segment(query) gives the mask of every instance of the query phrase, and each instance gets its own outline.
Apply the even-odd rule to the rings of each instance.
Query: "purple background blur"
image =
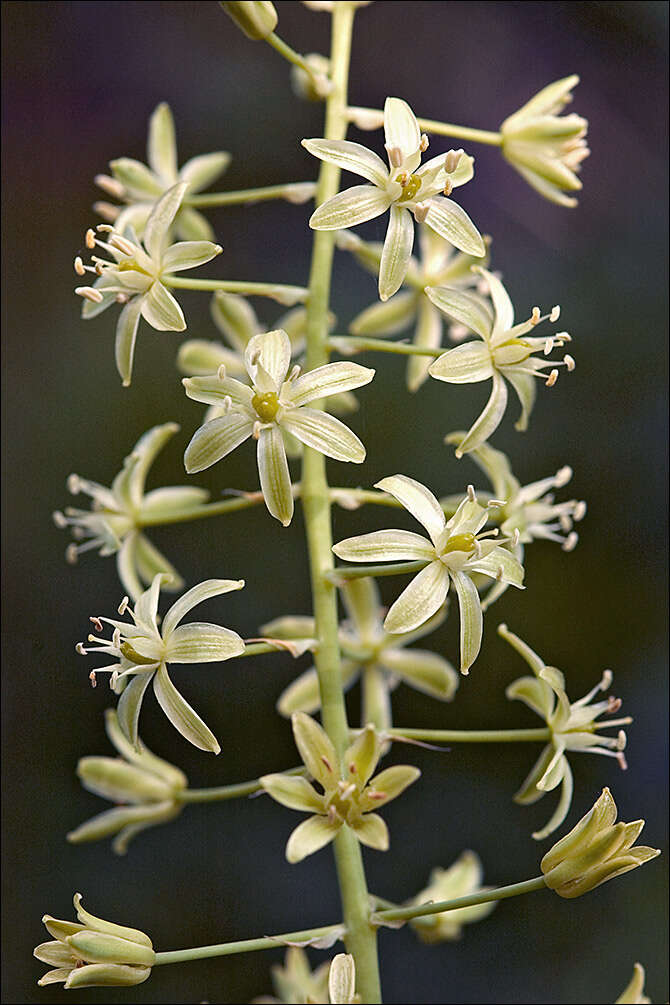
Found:
[[[186,482],[180,456],[202,412],[181,393],[173,363],[180,337],[141,327],[132,389],[122,390],[113,363],[113,318],[81,323],[71,263],[93,218],[94,177],[113,156],[143,157],[147,117],[160,100],[169,100],[177,121],[180,159],[223,147],[234,154],[223,188],[313,178],[317,166],[298,145],[301,137],[322,135],[322,108],[293,101],[286,65],[269,47],[246,40],[214,3],[4,3],[5,374],[6,378],[4,762],[5,838],[3,1001],[33,1003],[63,1001],[63,991],[35,987],[43,968],[29,954],[45,936],[41,914],[69,917],[75,889],[95,914],[148,930],[161,950],[330,923],[339,912],[330,851],[289,868],[283,844],[299,817],[264,799],[188,808],[176,822],[141,836],[121,860],[104,843],[70,848],[64,833],[107,805],[82,791],[73,773],[79,755],[110,752],[101,724],[107,688],[92,692],[72,644],[86,632],[88,614],[108,613],[121,597],[113,562],[90,554],[73,570],[62,561],[67,538],[51,525],[50,512],[70,502],[64,482],[71,470],[107,484],[142,431],[155,422],[178,419],[183,429],[152,471],[152,486]],[[515,405],[495,438],[524,483],[573,465],[572,492],[590,504],[576,553],[537,543],[527,551],[527,593],[509,592],[487,618],[483,652],[453,705],[443,706],[402,687],[393,695],[396,722],[432,727],[537,726],[533,713],[504,699],[504,687],[526,668],[494,632],[502,619],[567,674],[570,696],[577,699],[611,665],[625,712],[633,714],[626,775],[604,758],[572,756],[577,788],[569,824],[586,811],[604,784],[611,784],[623,819],[647,818],[644,840],[667,849],[665,708],[666,322],[666,3],[376,3],[357,16],[350,95],[352,103],[379,107],[388,93],[406,98],[418,114],[491,129],[546,83],[575,71],[583,77],[573,107],[591,122],[580,207],[569,211],[544,202],[491,148],[476,147],[477,175],[459,199],[481,228],[494,236],[493,256],[522,315],[534,305],[561,303],[579,367],[549,392],[540,387],[530,431],[522,437],[512,431]],[[380,933],[386,1002],[609,1002],[622,993],[636,959],[646,964],[651,1000],[666,1001],[666,857],[573,903],[543,893],[505,903],[456,944],[423,947],[409,930]],[[536,874],[542,850],[528,835],[551,815],[555,795],[528,809],[510,801],[538,752],[533,744],[435,753],[412,748],[391,754],[420,764],[423,780],[386,812],[393,845],[390,854],[365,853],[371,889],[400,901],[422,888],[433,865],[449,865],[466,846],[478,850],[489,883],[510,883]],[[184,743],[147,699],[141,731],[149,746],[183,766],[195,787],[238,781],[296,762],[289,729],[273,712],[273,702],[297,669],[282,656],[180,671],[177,681],[223,742],[220,758],[207,757]],[[487,392],[429,382],[415,398],[404,391],[404,364],[384,357],[352,423],[369,450],[361,469],[329,464],[334,484],[367,484],[398,470],[425,481],[441,494],[484,482],[467,459],[457,463],[441,436],[472,421]],[[203,614],[253,636],[263,619],[309,608],[301,518],[285,533],[262,510],[153,534],[190,583],[212,576],[246,577],[247,589],[203,608]],[[309,257],[308,207],[269,205],[210,212],[225,254],[200,273],[214,277],[304,282]],[[241,1002],[269,990],[268,968],[280,951],[156,969],[148,983],[133,990],[67,992],[69,1002]],[[337,256],[333,301],[342,327],[376,296],[374,279]],[[295,3],[279,3],[280,33],[301,52],[326,49],[328,19]],[[196,479],[214,490],[257,485],[250,447]],[[382,512],[336,513],[336,539],[384,525]],[[191,336],[214,337],[205,297],[183,296]],[[453,657],[457,649],[457,618],[452,614],[434,644]],[[259,302],[259,315],[270,325],[281,310]],[[380,239],[381,219],[358,231]],[[384,599],[392,600],[398,583],[385,580]],[[430,152],[449,149],[449,141],[434,139]]]

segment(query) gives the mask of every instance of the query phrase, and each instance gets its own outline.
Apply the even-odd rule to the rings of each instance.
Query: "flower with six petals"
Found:
[[[417,905],[432,902],[436,903],[459,898],[487,890],[482,884],[483,868],[479,858],[473,851],[465,850],[449,868],[436,868],[431,872],[429,885],[412,899],[411,903]],[[495,900],[487,903],[452,910],[413,919],[411,923],[421,940],[428,943],[458,940],[461,936],[463,926],[480,920],[489,915],[496,905]]]

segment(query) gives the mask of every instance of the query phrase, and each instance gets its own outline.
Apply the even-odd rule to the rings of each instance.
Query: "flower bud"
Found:
[[[274,30],[278,21],[276,9],[271,2],[262,2],[257,2],[221,2],[221,6],[247,37],[253,40],[261,40],[267,38]]]
[[[293,66],[291,70],[291,83],[294,94],[298,97],[311,102],[317,102],[325,100],[333,86],[329,78],[330,62],[324,55],[317,53],[305,54],[304,59],[313,71],[309,73],[300,66]]]

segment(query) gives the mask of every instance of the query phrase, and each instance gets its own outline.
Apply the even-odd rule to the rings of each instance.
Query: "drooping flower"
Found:
[[[546,885],[563,898],[570,899],[583,895],[605,882],[634,869],[661,854],[660,850],[645,846],[633,847],[646,822],[641,819],[627,824],[623,822],[616,823],[617,808],[609,788],[604,788],[599,798],[591,809],[566,836],[559,840],[543,857],[540,864]]]
[[[481,274],[487,279],[493,303],[493,315],[476,303],[464,292],[445,287],[427,288],[425,293],[440,310],[476,333],[482,341],[469,341],[447,351],[429,366],[429,374],[439,380],[454,384],[474,383],[492,379],[493,388],[486,406],[463,440],[457,445],[456,456],[460,457],[488,440],[500,423],[506,410],[508,394],[506,380],[512,385],[520,400],[522,413],[514,428],[525,431],[534,404],[536,389],[534,378],[542,378],[550,388],[557,382],[559,365],[573,371],[575,364],[573,358],[567,354],[559,361],[535,358],[535,354],[541,351],[546,358],[554,347],[561,347],[572,339],[566,331],[543,337],[527,337],[537,324],[548,318],[553,322],[559,318],[560,308],[555,306],[549,315],[541,316],[539,308],[534,308],[529,320],[515,325],[512,303],[502,283],[493,273],[480,269]],[[548,366],[550,370],[548,375],[543,372]]]
[[[119,608],[120,615],[130,610],[132,623],[101,617],[90,618],[97,632],[104,631],[104,623],[112,628],[112,639],[104,639],[92,634],[88,636],[89,647],[79,642],[76,649],[81,655],[102,654],[111,656],[115,662],[91,671],[91,681],[95,685],[97,673],[110,672],[110,686],[120,697],[117,709],[118,723],[124,735],[136,746],[141,705],[148,683],[153,680],[154,693],[165,714],[177,730],[197,748],[219,754],[220,746],[214,735],[177,690],[169,677],[167,664],[220,662],[244,653],[244,642],[238,634],[229,629],[208,623],[179,624],[192,608],[210,598],[243,588],[244,580],[207,580],[189,590],[170,607],[158,629],[157,613],[162,576],[158,573],[147,591],[141,595],[134,608],[130,608],[126,597]]]
[[[220,246],[205,240],[170,243],[170,229],[188,186],[183,182],[172,186],[157,202],[148,218],[141,242],[131,230],[123,234],[109,225],[98,225],[97,233],[107,233],[107,240],[100,239],[92,229],[87,232],[86,244],[89,249],[102,248],[112,260],[92,255],[93,265],[85,265],[80,257],[75,258],[75,272],[81,276],[91,273],[97,276],[92,286],[78,286],[74,291],[86,300],[81,314],[86,320],[95,317],[114,303],[124,304],[117,323],[115,349],[116,364],[124,386],[130,386],[136,337],[140,316],[157,331],[185,331],[186,323],[180,306],[163,281],[164,275],[193,268],[208,262],[223,251]]]
[[[446,702],[453,698],[458,684],[458,676],[449,662],[437,653],[405,647],[432,631],[444,620],[444,615],[439,612],[417,630],[406,634],[391,634],[382,627],[385,614],[375,581],[367,577],[349,581],[340,589],[348,617],[341,625],[338,637],[343,658],[341,666],[342,686],[347,688],[360,678],[362,689],[362,710],[361,721],[373,723],[377,730],[382,732],[391,726],[390,692],[401,682]],[[277,705],[280,714],[288,717],[297,711],[312,713],[319,710],[321,706],[317,671],[312,667],[299,676],[282,694]],[[264,636],[291,639],[316,637],[314,618],[286,615],[260,628]]]
[[[271,969],[271,976],[276,996],[261,996],[254,999],[255,1005],[290,1005],[292,1003],[314,1003],[314,1005],[328,1005],[328,982],[330,965],[327,961],[312,971],[305,950],[297,946],[289,946],[286,952],[283,965],[275,964]]]
[[[568,466],[563,467],[553,476],[522,486],[512,472],[509,460],[504,453],[485,443],[469,452],[468,456],[486,473],[492,484],[494,498],[504,504],[491,506],[491,518],[499,524],[503,534],[511,536],[518,530],[519,542],[512,550],[519,561],[523,563],[525,545],[535,540],[547,540],[559,543],[564,551],[573,551],[578,541],[578,535],[572,526],[586,515],[586,502],[574,499],[557,503],[551,490],[564,487],[572,477],[572,469]],[[507,584],[497,582],[481,601],[484,611],[505,592]],[[445,442],[456,444],[467,434],[456,432],[445,437]],[[458,496],[442,498],[442,505],[456,505]]]
[[[148,166],[132,158],[120,158],[109,163],[113,177],[98,175],[95,180],[104,193],[124,202],[126,206],[118,206],[107,203],[97,203],[94,208],[123,235],[129,226],[139,237],[143,236],[148,219],[157,201],[171,188],[178,183],[188,184],[189,196],[204,190],[222,174],[230,162],[230,153],[219,151],[193,157],[178,170],[176,135],[173,116],[169,104],[162,102],[154,110],[149,121],[147,148]],[[181,204],[169,227],[181,241],[214,241],[214,231],[204,216],[194,207]]]
[[[633,969],[633,975],[628,985],[616,1001],[615,1005],[651,1005],[651,999],[644,994],[645,971],[643,966],[639,962],[635,962]]]
[[[532,835],[537,840],[543,839],[557,829],[566,817],[570,807],[573,793],[573,777],[566,753],[570,751],[590,752],[616,758],[621,768],[627,768],[623,751],[626,745],[626,733],[620,728],[616,737],[598,735],[598,730],[631,724],[632,719],[628,717],[601,722],[595,722],[602,715],[613,715],[621,709],[622,701],[612,696],[602,701],[592,702],[596,694],[609,690],[613,677],[611,671],[605,670],[600,682],[581,699],[571,703],[566,695],[564,674],[554,667],[546,666],[540,657],[524,642],[504,625],[499,625],[498,632],[524,659],[533,671],[534,677],[521,677],[506,688],[507,698],[521,700],[545,721],[551,732],[551,740],[543,750],[521,788],[514,797],[516,802],[526,806],[532,804],[560,785],[561,793],[556,810],[546,826]]]
[[[244,359],[251,386],[226,375],[225,366],[211,376],[187,378],[183,381],[188,397],[210,405],[222,405],[226,411],[223,416],[207,422],[197,430],[187,448],[184,459],[187,472],[193,473],[210,467],[252,436],[258,441],[257,459],[261,487],[269,512],[285,526],[291,522],[294,506],[283,433],[289,433],[303,444],[337,460],[361,463],[365,457],[365,448],[357,436],[339,420],[326,412],[305,406],[312,401],[361,387],[372,380],[375,371],[351,362],[331,363],[301,374],[299,365],[291,367],[291,344],[286,332],[278,330],[254,336],[247,345]]]
[[[479,858],[473,851],[465,850],[449,868],[436,868],[431,873],[428,886],[414,897],[410,903],[418,905],[431,902],[435,903],[457,899],[486,890],[482,884],[483,876],[483,868]],[[495,900],[487,903],[452,910],[413,919],[411,924],[423,942],[431,943],[459,940],[461,936],[463,926],[480,920],[489,915],[496,905]]]
[[[55,940],[37,946],[34,951],[35,958],[54,967],[38,981],[38,985],[45,986],[56,983],[64,983],[65,989],[108,986],[135,986],[147,980],[155,961],[155,955],[150,938],[143,932],[96,918],[83,908],[81,895],[77,893],[73,896],[78,922],[61,921],[46,914],[42,920],[49,933]]]
[[[419,349],[439,349],[442,344],[443,316],[426,294],[426,287],[445,286],[468,290],[475,301],[481,301],[480,293],[469,289],[475,287],[480,290],[485,281],[470,268],[476,263],[487,264],[488,250],[484,259],[456,251],[453,245],[425,225],[419,225],[419,242],[420,256],[410,258],[402,290],[385,302],[376,302],[365,309],[350,323],[349,330],[353,335],[386,336],[396,334],[415,324],[413,343]],[[339,248],[352,252],[359,262],[375,274],[379,272],[383,249],[382,243],[365,242],[347,231],[342,231],[337,240]],[[416,355],[408,357],[407,370],[407,386],[410,391],[416,391],[426,380],[431,360],[429,356]],[[484,302],[481,309],[487,309]]]
[[[125,854],[130,841],[141,831],[168,822],[180,814],[184,804],[177,797],[187,788],[187,779],[182,771],[152,753],[138,737],[137,746],[131,744],[121,730],[115,710],[108,709],[105,714],[106,732],[111,742],[121,756],[117,758],[96,756],[80,758],[76,771],[84,788],[117,804],[115,808],[102,812],[79,826],[67,835],[68,841],[76,844],[99,840],[116,834],[112,847],[117,854]]]
[[[380,741],[373,726],[367,725],[345,752],[341,761],[324,729],[306,714],[299,712],[292,715],[292,727],[296,745],[306,767],[323,792],[318,792],[306,778],[281,774],[269,774],[260,779],[264,789],[271,797],[285,806],[313,814],[293,831],[286,846],[286,858],[291,863],[297,863],[332,841],[343,825],[350,827],[362,844],[380,850],[387,850],[389,843],[388,831],[384,820],[373,811],[395,798],[420,776],[419,768],[403,765],[393,766],[372,777],[380,756]]]
[[[428,138],[421,133],[414,113],[404,100],[388,97],[384,107],[385,144],[389,161],[388,168],[377,154],[362,145],[345,140],[305,139],[301,144],[314,156],[363,177],[372,184],[361,185],[342,191],[318,207],[310,219],[310,226],[316,230],[337,230],[358,225],[390,211],[390,219],[380,263],[379,278],[379,296],[384,302],[400,289],[408,268],[414,239],[412,215],[462,251],[480,258],[485,255],[486,249],[483,239],[465,211],[447,195],[456,187],[472,179],[474,159],[461,150],[451,151],[433,158],[420,166],[422,153],[428,148]]]
[[[506,539],[495,539],[498,529],[479,534],[489,517],[488,507],[480,506],[472,486],[449,522],[433,493],[422,484],[404,475],[395,475],[381,480],[374,486],[394,496],[425,528],[431,540],[406,530],[382,530],[344,540],[333,547],[334,553],[343,560],[358,562],[424,561],[425,565],[391,607],[384,621],[385,630],[394,634],[414,631],[443,607],[452,586],[457,595],[460,609],[461,673],[467,674],[480,650],[483,626],[479,594],[471,576],[476,573],[523,588],[523,568],[511,552],[502,547]]]
[[[81,553],[96,548],[102,556],[116,554],[118,574],[124,589],[136,601],[159,572],[171,578],[164,582],[163,589],[176,592],[183,588],[184,582],[173,566],[154,546],[144,532],[146,526],[169,522],[183,512],[205,503],[209,497],[208,490],[187,486],[171,486],[145,492],[145,483],[150,468],[165,443],[181,428],[175,423],[167,423],[152,428],[142,435],[109,488],[74,474],[68,478],[67,486],[74,495],[83,492],[92,498],[91,510],[69,507],[54,514],[54,521],[59,528],[70,527],[76,540],[82,543],[69,545],[65,556],[73,564]]]
[[[550,201],[568,207],[577,206],[577,199],[564,193],[580,190],[582,185],[577,175],[581,167],[581,163],[590,153],[585,138],[588,126],[587,120],[575,114],[559,115],[572,99],[572,91],[579,81],[578,75],[572,75],[546,86],[501,125],[503,155],[533,188]]]

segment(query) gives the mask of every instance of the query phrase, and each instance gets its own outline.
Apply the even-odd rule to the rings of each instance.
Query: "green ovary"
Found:
[[[123,642],[120,647],[120,651],[123,656],[133,663],[139,665],[149,665],[154,664],[158,661],[154,658],[142,657],[128,642]]]
[[[279,399],[277,393],[273,392],[269,392],[262,394],[255,394],[252,398],[252,405],[262,422],[272,422],[276,417],[279,406]]]
[[[443,554],[447,554],[451,552],[464,552],[468,554],[474,550],[476,540],[474,534],[470,533],[465,533],[451,536],[447,542]]]
[[[417,195],[421,187],[421,179],[415,175],[412,175],[405,186],[403,186],[403,192],[401,197],[402,201],[408,201],[414,199]]]

